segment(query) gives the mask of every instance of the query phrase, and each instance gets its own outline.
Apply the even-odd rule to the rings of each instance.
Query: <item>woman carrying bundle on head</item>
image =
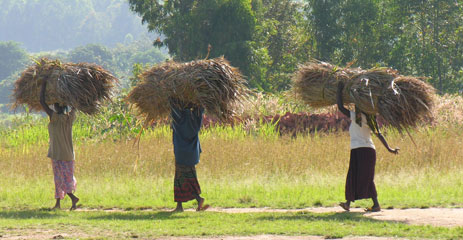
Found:
[[[171,99],[171,110],[175,161],[174,195],[174,199],[177,204],[175,212],[183,212],[183,208],[182,203],[195,199],[198,204],[197,211],[206,210],[209,206],[204,204],[205,199],[200,196],[201,192],[200,186],[197,177],[195,165],[199,163],[201,147],[198,135],[201,127],[204,109],[201,107],[196,107],[191,104],[186,104],[178,100]]]
[[[351,142],[351,148],[349,168],[346,181],[345,190],[345,195],[346,201],[339,204],[344,210],[349,211],[351,202],[361,199],[371,198],[373,202],[373,206],[364,210],[370,212],[377,212],[381,210],[377,197],[376,188],[374,182],[374,178],[376,159],[376,153],[374,144],[371,138],[371,131],[373,131],[390,153],[398,154],[399,148],[391,149],[380,131],[376,121],[376,117],[372,115],[368,115],[361,111],[356,106],[355,111],[350,111],[343,106],[342,92],[345,84],[340,80],[337,90],[337,103],[339,111],[351,119],[349,131]]]
[[[78,207],[76,205],[79,200],[73,193],[74,193],[76,186],[76,180],[74,177],[74,153],[72,139],[72,126],[75,119],[75,112],[72,108],[68,111],[69,106],[64,106],[54,102],[53,111],[46,103],[46,89],[47,81],[44,79],[42,83],[40,95],[40,103],[50,119],[48,126],[49,136],[49,146],[48,157],[52,160],[55,188],[55,195],[56,203],[53,209],[60,209],[60,200],[64,198],[66,194],[71,198],[72,204],[70,210],[74,210]]]

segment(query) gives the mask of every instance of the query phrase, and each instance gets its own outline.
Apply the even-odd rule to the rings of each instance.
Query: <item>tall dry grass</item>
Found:
[[[257,176],[303,176],[315,174],[330,175],[344,175],[347,171],[349,155],[349,135],[345,133],[304,136],[296,138],[271,136],[251,136],[239,129],[217,127],[204,132],[200,137],[203,151],[198,169],[201,175],[213,178],[239,178]],[[163,126],[147,132],[142,138],[138,146],[131,140],[95,142],[95,141],[83,142],[75,146],[77,176],[148,176],[171,177],[173,172],[174,162],[170,128]],[[453,128],[439,127],[425,127],[411,133],[417,147],[407,136],[403,136],[392,130],[386,131],[386,137],[391,146],[400,146],[400,154],[396,156],[388,153],[378,140],[374,139],[377,149],[377,173],[381,175],[392,175],[402,172],[411,174],[429,171],[444,172],[463,169],[462,126],[454,126]],[[46,158],[47,144],[42,142],[40,145],[32,144],[9,148],[0,148],[0,175],[12,177],[20,175],[26,177],[48,176],[50,172],[50,161]]]

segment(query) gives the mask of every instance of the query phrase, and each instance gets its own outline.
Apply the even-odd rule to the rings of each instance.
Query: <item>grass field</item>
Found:
[[[18,211],[0,211],[0,234],[6,235],[37,236],[52,232],[56,235],[66,233],[67,237],[74,238],[108,239],[121,238],[139,238],[143,239],[166,236],[197,236],[201,237],[214,236],[244,236],[264,234],[297,236],[312,235],[323,236],[327,238],[341,238],[347,236],[376,236],[399,237],[421,239],[425,238],[434,239],[459,239],[463,234],[463,228],[450,228],[423,226],[411,226],[401,223],[379,221],[366,218],[360,214],[346,213],[331,213],[317,214],[304,212],[298,213],[274,213],[228,214],[207,212],[199,213],[186,212],[179,214],[172,214],[168,212],[154,212],[134,211],[121,213],[101,212],[60,212],[17,210]]]
[[[82,208],[121,208],[131,211],[122,213],[94,212],[51,212],[44,210],[54,204],[54,187],[50,160],[46,158],[48,135],[46,131],[46,119],[34,120],[0,131],[0,209],[0,234],[27,233],[34,230],[59,229],[81,233],[78,238],[97,236],[104,238],[122,238],[134,235],[139,237],[182,236],[253,235],[257,234],[298,235],[318,235],[330,237],[355,236],[387,236],[392,237],[455,239],[463,238],[463,229],[425,226],[410,226],[406,224],[373,220],[354,213],[334,213],[326,214],[304,213],[256,213],[236,214],[214,213],[185,213],[172,215],[163,211],[145,212],[136,209],[150,208],[159,209],[174,208],[173,190],[174,159],[169,126],[161,126],[144,132],[139,145],[134,145],[134,134],[106,137],[104,132],[88,124],[75,123],[74,130],[76,161],[77,194]],[[200,136],[203,151],[200,163],[197,167],[200,184],[206,201],[215,207],[264,207],[293,209],[315,206],[334,206],[344,199],[344,183],[348,167],[349,149],[349,137],[347,133],[316,134],[293,138],[276,134],[270,126],[261,126],[249,132],[239,127],[216,127],[203,130]],[[388,129],[385,135],[391,145],[401,147],[400,155],[395,156],[387,152],[376,138],[377,154],[376,183],[382,208],[433,207],[463,208],[463,126],[455,124],[423,128],[410,132],[417,146],[407,137]],[[369,200],[355,202],[356,207],[370,206]],[[71,205],[67,198],[61,205],[66,208]],[[187,203],[186,208],[194,207],[194,203]]]

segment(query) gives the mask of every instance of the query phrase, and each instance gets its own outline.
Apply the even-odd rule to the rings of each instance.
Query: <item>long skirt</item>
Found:
[[[74,176],[74,161],[67,161],[53,160],[52,158],[52,164],[54,176],[55,190],[55,199],[63,199],[67,193],[72,193],[75,191],[77,182]]]
[[[351,201],[359,200],[360,199],[373,198],[377,197],[377,193],[374,181],[375,166],[376,160],[376,153],[375,149],[366,147],[362,148],[352,149],[350,155],[350,161],[349,168],[346,181],[345,190],[345,194],[346,200]]]
[[[195,166],[188,166],[176,164],[174,183],[174,202],[186,202],[195,199],[195,197],[200,195],[201,191],[199,183],[197,177]]]

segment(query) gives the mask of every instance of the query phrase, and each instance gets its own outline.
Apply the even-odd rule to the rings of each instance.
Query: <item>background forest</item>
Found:
[[[260,91],[276,93],[289,89],[292,75],[298,65],[313,58],[343,66],[348,65],[365,68],[378,67],[393,67],[405,75],[425,76],[442,93],[457,93],[463,89],[463,3],[458,0],[316,0],[172,0],[159,1],[145,0],[73,0],[67,1],[45,0],[0,0],[0,103],[7,104],[13,82],[26,65],[31,64],[33,58],[44,56],[76,62],[83,61],[97,63],[109,69],[122,80],[122,86],[130,86],[131,70],[139,71],[144,64],[154,64],[169,58],[184,61],[207,57],[208,46],[212,46],[209,58],[224,55],[247,76],[250,86]]]

